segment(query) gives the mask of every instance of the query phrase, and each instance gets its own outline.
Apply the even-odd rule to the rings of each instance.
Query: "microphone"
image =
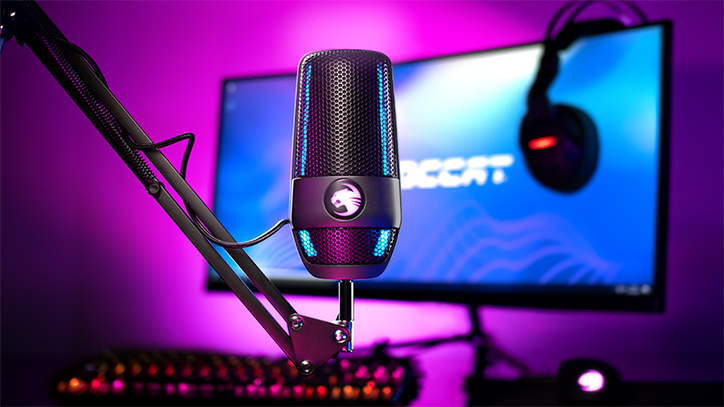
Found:
[[[298,70],[297,81],[291,190],[290,223],[297,250],[306,269],[318,279],[338,279],[339,313],[336,323],[345,326],[352,335],[353,313],[353,279],[366,279],[378,277],[388,264],[396,242],[401,222],[401,200],[397,135],[391,61],[379,52],[360,50],[329,50],[309,54],[303,57]],[[351,336],[343,352],[352,352],[353,342]]]
[[[316,278],[346,280],[375,278],[384,271],[392,254],[401,223],[401,207],[397,136],[391,61],[379,52],[360,50],[328,50],[305,55],[300,63],[297,82],[291,191],[291,229],[302,261],[309,272]]]

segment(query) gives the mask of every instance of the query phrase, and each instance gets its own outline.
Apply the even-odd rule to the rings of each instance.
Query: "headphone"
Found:
[[[601,1],[618,14],[619,20],[606,19],[578,22],[573,22],[574,18],[596,1],[569,2],[561,8],[549,25],[544,44],[544,49],[539,68],[528,94],[527,103],[527,111],[523,118],[520,129],[519,142],[527,167],[535,179],[545,186],[559,192],[572,193],[583,187],[593,175],[598,164],[599,148],[599,139],[596,127],[589,115],[579,108],[564,104],[551,105],[546,94],[559,70],[559,52],[566,49],[581,37],[619,30],[627,27],[623,23],[627,19],[611,1]],[[561,16],[575,5],[579,5],[572,13],[559,33],[552,37],[552,32]],[[640,9],[628,2],[622,2],[637,15],[642,24],[648,22]]]

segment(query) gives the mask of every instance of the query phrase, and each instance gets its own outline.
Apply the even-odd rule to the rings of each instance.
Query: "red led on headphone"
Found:
[[[544,149],[552,147],[556,145],[558,140],[556,136],[545,136],[547,137],[542,137],[534,139],[529,141],[528,144],[529,149],[533,150],[537,150]]]

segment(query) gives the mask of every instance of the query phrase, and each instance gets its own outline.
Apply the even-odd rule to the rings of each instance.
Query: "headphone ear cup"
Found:
[[[575,171],[577,175],[572,178],[569,185],[571,191],[579,189],[588,182],[593,175],[597,167],[599,154],[599,139],[597,129],[591,117],[581,109],[566,105],[557,105],[553,107],[554,114],[562,127],[567,127],[565,132],[569,140],[580,149],[580,161]]]
[[[537,118],[533,120],[528,117],[524,119],[521,129],[520,145],[528,168],[532,175],[545,186],[560,192],[574,192],[584,186],[592,176],[597,166],[599,146],[597,130],[592,120],[586,113],[579,109],[568,105],[556,105],[551,108],[551,115]]]

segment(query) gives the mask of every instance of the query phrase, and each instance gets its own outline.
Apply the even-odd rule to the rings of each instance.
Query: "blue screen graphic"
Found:
[[[654,290],[661,137],[663,25],[653,25],[583,38],[560,54],[560,70],[548,93],[551,103],[573,105],[590,115],[598,129],[600,148],[597,168],[589,183],[574,193],[560,193],[542,186],[529,174],[518,144],[518,133],[528,92],[538,68],[543,46],[536,44],[393,65],[401,172],[403,220],[396,248],[386,271],[379,278],[363,283],[385,287],[414,283],[445,289],[528,291],[541,287],[551,290],[575,290],[593,287],[620,294],[648,295]],[[224,84],[214,212],[237,240],[246,240],[261,234],[281,219],[288,218],[296,77],[292,75],[228,80]],[[303,267],[288,228],[246,251],[267,275],[278,281],[315,280]]]

